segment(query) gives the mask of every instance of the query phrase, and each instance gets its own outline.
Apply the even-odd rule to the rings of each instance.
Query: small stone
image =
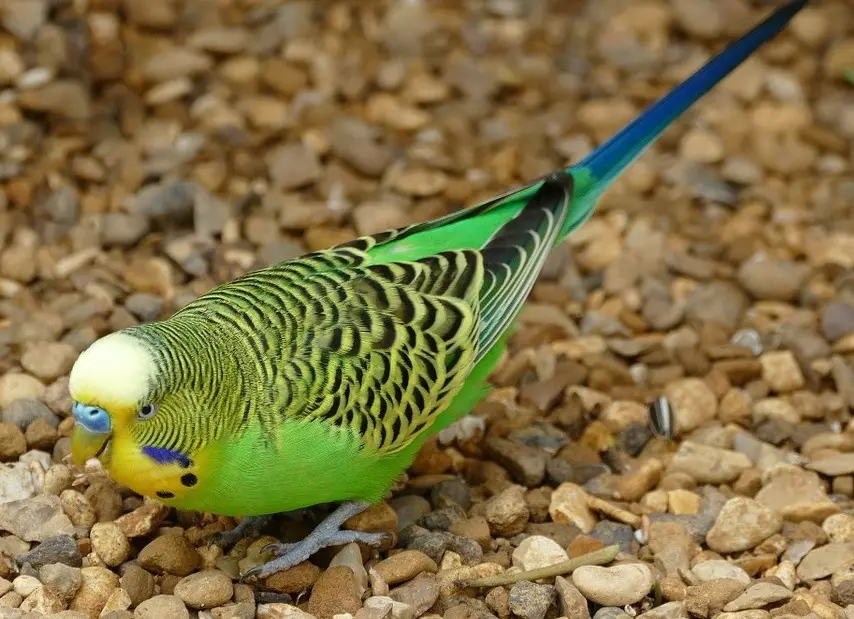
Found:
[[[154,577],[148,572],[134,563],[126,565],[122,574],[120,582],[121,586],[128,594],[131,600],[133,606],[138,606],[144,601],[150,598],[154,593],[155,588]]]
[[[669,383],[664,391],[664,395],[669,401],[675,416],[676,433],[684,434],[691,431],[705,423],[714,419],[718,408],[717,398],[705,381],[697,378],[686,378]]]
[[[717,484],[734,482],[740,475],[744,471],[752,467],[752,463],[746,455],[733,451],[701,444],[686,440],[680,446],[673,458],[668,469],[670,473],[677,472],[688,474],[699,483]]]
[[[761,608],[770,604],[792,598],[792,593],[786,587],[769,582],[759,582],[750,586],[739,596],[727,604],[723,609],[727,612],[734,612]]]
[[[151,500],[146,500],[143,505],[126,514],[116,519],[115,523],[126,537],[131,538],[143,536],[151,533],[158,524],[159,524],[169,511],[168,507],[159,502]]]
[[[846,475],[854,473],[854,453],[840,453],[814,460],[807,465],[808,468],[827,476],[834,477],[842,475]]]
[[[301,143],[292,143],[279,146],[270,151],[265,158],[273,186],[283,190],[292,190],[314,182],[320,178],[322,171],[318,157],[314,150]]]
[[[834,342],[854,332],[854,305],[841,301],[832,301],[825,306],[821,316],[821,325],[822,333],[828,341]]]
[[[580,486],[567,482],[559,486],[552,495],[549,508],[549,513],[553,521],[557,523],[573,524],[585,533],[590,533],[598,520],[588,506],[587,501],[587,494]]]
[[[70,604],[69,608],[91,616],[98,616],[112,593],[119,585],[119,578],[111,571],[102,567],[83,567],[81,571],[82,582],[80,588]]]
[[[709,560],[698,563],[691,568],[691,572],[699,581],[703,582],[720,579],[726,579],[735,580],[747,585],[751,582],[750,576],[740,567],[723,560]]]
[[[25,598],[42,585],[38,579],[33,576],[21,574],[15,578],[12,583],[14,591]]]
[[[82,558],[78,545],[70,535],[61,535],[49,538],[31,550],[18,556],[17,560],[20,564],[29,563],[33,568],[38,569],[45,565],[56,564],[62,564],[73,567],[78,568],[82,565]]]
[[[549,609],[556,601],[556,592],[554,586],[537,584],[523,580],[515,583],[511,586],[509,593],[509,607],[511,612],[522,619],[544,619]]]
[[[185,605],[177,596],[171,595],[158,595],[143,602],[135,608],[134,615],[135,619],[189,619],[190,615]]]
[[[682,515],[692,515],[699,513],[700,496],[694,492],[682,489],[668,491],[668,511],[673,514]]]
[[[188,606],[195,609],[204,609],[222,605],[229,601],[233,594],[233,587],[231,579],[224,573],[218,570],[205,570],[185,577],[175,586],[174,594]]]
[[[651,590],[655,580],[650,568],[643,564],[637,563],[615,565],[611,567],[591,566],[581,566],[572,573],[572,582],[587,599],[604,606],[623,606],[636,603],[645,597]]]
[[[27,348],[21,358],[21,365],[28,372],[45,381],[51,381],[69,372],[77,356],[77,352],[71,345],[58,342],[40,342]]]
[[[394,532],[397,528],[397,517],[396,512],[385,502],[372,505],[371,507],[346,521],[342,527],[346,529],[364,532]]]
[[[756,494],[755,499],[780,514],[784,519],[798,522],[806,520],[817,522],[823,522],[825,518],[841,510],[827,495],[822,482],[816,473],[785,465],[777,465],[763,488]]]
[[[55,563],[42,566],[39,570],[39,580],[66,601],[72,600],[82,585],[82,575],[80,569],[59,563]]]
[[[831,543],[845,543],[854,542],[854,515],[842,513],[829,516],[822,524],[822,528]]]
[[[107,566],[115,567],[125,562],[130,554],[131,548],[127,539],[116,524],[110,521],[105,523],[95,523],[90,532],[90,538],[94,552],[102,559]]]
[[[501,438],[488,438],[485,444],[486,452],[499,464],[509,472],[515,481],[529,487],[534,487],[542,483],[545,475],[546,455],[537,448]]]
[[[0,423],[0,461],[6,462],[15,460],[26,451],[27,447],[25,436],[17,426],[7,423]]]
[[[560,603],[560,609],[561,615],[571,619],[590,619],[590,614],[588,602],[577,588],[566,578],[559,576],[555,578],[555,588],[557,592]]]
[[[437,601],[439,594],[439,586],[436,578],[433,574],[425,572],[417,575],[411,580],[405,584],[395,588],[389,592],[389,597],[396,601],[404,603],[413,608],[415,615],[419,617],[429,610]]]
[[[524,531],[530,516],[530,512],[524,497],[524,490],[519,486],[513,485],[488,500],[484,507],[484,515],[493,534],[502,537],[510,537]]]
[[[684,602],[684,608],[692,615],[700,617],[709,617],[722,609],[731,601],[739,596],[745,589],[745,584],[736,580],[724,579],[718,579],[705,582],[695,586],[689,586],[686,591],[686,596]]]
[[[854,565],[854,542],[834,542],[810,551],[802,560],[797,568],[797,576],[804,582],[818,580],[836,573],[840,573]]]
[[[59,497],[53,496],[37,496],[26,500],[10,502],[0,505],[0,528],[26,541],[35,542],[43,542],[49,538],[58,535],[74,535],[74,527],[68,517],[62,512]]]
[[[759,502],[750,498],[736,497],[726,502],[718,515],[714,525],[705,538],[710,549],[726,554],[750,550],[782,528],[782,520],[776,512]]]
[[[716,39],[724,29],[724,21],[723,12],[713,0],[676,0],[673,5],[674,15],[679,25],[691,35],[700,39]]]
[[[72,489],[66,489],[60,495],[60,501],[63,511],[69,518],[74,525],[90,528],[97,521],[97,516],[86,498],[80,493]]]
[[[17,372],[11,372],[0,377],[0,408],[5,409],[9,407],[17,400],[37,400],[43,397],[46,390],[44,384],[36,378],[28,374]]]
[[[15,462],[8,465],[0,465],[0,504],[29,499],[38,493],[36,476],[31,468],[22,462]]]
[[[105,603],[99,617],[109,617],[115,613],[127,612],[131,605],[131,601],[127,593],[119,587],[113,591]]]
[[[6,406],[0,415],[0,419],[4,422],[16,425],[19,429],[24,430],[37,419],[42,419],[52,427],[56,428],[59,423],[59,418],[54,412],[43,403],[38,400],[32,399],[17,399]]]
[[[803,287],[812,270],[806,263],[764,258],[753,258],[743,263],[738,272],[738,278],[743,287],[756,299],[768,301],[791,301],[796,297]]]
[[[54,80],[42,86],[20,92],[17,101],[21,108],[41,112],[48,112],[64,118],[75,120],[85,120],[90,118],[92,113],[92,105],[88,88],[78,81],[70,79]]]
[[[308,603],[308,611],[318,619],[332,619],[333,615],[340,613],[348,613],[355,614],[361,607],[361,597],[358,583],[351,569],[343,566],[329,568],[323,572],[314,585]]]
[[[40,586],[27,597],[21,604],[20,609],[25,612],[35,612],[50,617],[66,609],[66,601],[61,598],[57,593],[46,587]]]
[[[762,354],[759,358],[762,369],[762,377],[774,392],[782,394],[798,390],[804,386],[805,380],[794,354],[790,351],[771,351]]]
[[[353,572],[359,585],[361,596],[367,590],[369,578],[368,574],[363,565],[362,552],[358,544],[354,543],[349,543],[339,550],[329,564],[329,567],[339,566],[345,566],[350,568]]]
[[[308,561],[304,561],[288,569],[273,574],[266,579],[265,584],[266,588],[280,593],[297,594],[301,593],[310,589],[320,575],[321,571],[319,567]]]
[[[166,534],[158,537],[144,547],[139,553],[138,560],[141,567],[159,574],[165,573],[180,576],[185,576],[197,569],[200,563],[200,558],[198,553],[182,534]]]
[[[414,610],[406,604],[392,599],[386,596],[372,596],[365,600],[364,604],[364,608],[377,613],[380,616],[390,617],[388,619],[414,619]],[[335,616],[340,618],[340,614]]]
[[[383,579],[387,584],[392,585],[410,580],[420,573],[425,572],[437,573],[438,567],[435,562],[425,554],[416,550],[405,550],[379,562],[373,568]]]
[[[512,557],[512,565],[524,571],[550,566],[568,560],[568,556],[565,550],[553,540],[544,536],[532,535],[523,540],[513,552]]]
[[[296,607],[289,604],[281,603],[258,604],[257,611],[257,619],[316,619],[313,615],[303,611]]]
[[[737,328],[748,305],[748,300],[744,292],[732,283],[719,281],[709,283],[698,286],[688,299],[686,306],[686,317],[702,323],[711,323],[719,325],[733,331]]]

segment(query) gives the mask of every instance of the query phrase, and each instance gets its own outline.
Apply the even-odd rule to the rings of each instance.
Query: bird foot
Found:
[[[212,544],[223,548],[231,546],[244,537],[250,537],[257,536],[260,532],[272,519],[272,515],[245,517],[231,530],[213,534],[207,540]]]
[[[263,578],[292,567],[308,559],[316,552],[325,547],[341,545],[353,542],[360,542],[372,547],[378,547],[388,542],[392,536],[387,533],[370,533],[340,529],[346,520],[366,509],[368,505],[356,503],[345,503],[338,508],[301,541],[294,543],[279,543],[269,544],[262,549],[262,553],[271,552],[276,558],[262,565],[249,569],[241,577],[241,581],[251,576]]]

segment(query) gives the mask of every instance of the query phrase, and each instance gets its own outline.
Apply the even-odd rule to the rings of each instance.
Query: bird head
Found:
[[[102,458],[109,455],[110,442],[116,432],[127,430],[134,424],[150,419],[157,411],[157,404],[152,392],[157,383],[157,366],[144,341],[125,331],[119,331],[108,335],[94,342],[79,356],[72,369],[69,380],[69,390],[73,401],[72,410],[75,421],[72,439],[72,456],[75,463],[81,467],[89,458]]]

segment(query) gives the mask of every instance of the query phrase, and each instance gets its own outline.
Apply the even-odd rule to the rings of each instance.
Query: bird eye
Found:
[[[151,403],[147,403],[142,405],[139,411],[138,416],[139,419],[144,420],[149,419],[154,416],[157,410],[155,405]]]

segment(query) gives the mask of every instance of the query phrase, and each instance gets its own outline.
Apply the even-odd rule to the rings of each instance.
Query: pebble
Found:
[[[82,584],[82,574],[80,569],[59,563],[55,563],[42,566],[39,570],[39,581],[55,592],[66,601],[70,601],[76,594]]]
[[[190,614],[185,605],[177,596],[171,595],[157,595],[143,602],[137,606],[134,612],[135,619],[190,619]]]
[[[555,579],[555,587],[560,604],[560,609],[561,615],[571,619],[590,619],[590,614],[588,602],[578,589],[568,579],[558,575]]]
[[[829,516],[839,512],[840,508],[827,496],[824,486],[816,473],[787,465],[778,465],[770,472],[770,478],[754,498],[775,511],[786,520],[798,522],[806,520],[820,523]]]
[[[815,460],[807,464],[807,468],[818,472],[824,475],[832,477],[851,474],[854,473],[854,453],[842,453],[835,454]]]
[[[811,269],[806,263],[787,260],[773,259],[758,256],[745,261],[739,269],[737,276],[740,283],[754,298],[765,301],[789,301],[794,300],[801,290],[810,274]]]
[[[116,588],[112,593],[105,603],[100,615],[100,617],[107,617],[114,613],[122,613],[128,611],[131,605],[131,601],[127,593],[122,588]]]
[[[429,610],[437,601],[439,594],[439,586],[436,577],[430,573],[421,573],[408,582],[391,590],[388,595],[394,600],[404,603],[413,608],[415,615],[419,617]]]
[[[419,574],[425,572],[435,573],[439,570],[435,562],[428,556],[422,552],[415,550],[406,550],[395,554],[377,563],[373,568],[387,584],[393,585],[410,580]]]
[[[799,389],[804,386],[805,380],[799,365],[792,351],[770,351],[760,355],[759,360],[762,367],[762,377],[773,391],[780,394],[788,393]]]
[[[24,434],[17,426],[5,422],[0,424],[0,461],[6,462],[15,460],[26,451],[27,446]]]
[[[15,592],[25,598],[42,585],[42,583],[36,578],[32,576],[22,574],[18,576],[12,581],[13,589]]]
[[[635,603],[644,598],[651,590],[655,579],[650,568],[643,564],[637,563],[616,565],[611,567],[591,566],[581,566],[572,573],[572,582],[587,599],[604,606],[622,606]]]
[[[854,542],[833,542],[812,550],[806,554],[797,567],[797,576],[804,582],[817,580],[841,572],[854,565]]]
[[[487,500],[484,506],[484,515],[494,536],[510,537],[524,531],[530,517],[530,512],[524,496],[524,489],[519,486],[513,485]]]
[[[308,601],[308,612],[318,619],[332,619],[333,615],[340,613],[348,613],[355,614],[361,607],[361,596],[358,583],[354,574],[349,568],[342,566],[330,568],[323,572],[315,583]]]
[[[74,535],[74,527],[69,518],[62,512],[59,497],[53,496],[38,496],[27,499],[11,502],[0,505],[0,528],[26,541],[35,542],[41,542],[58,535]]]
[[[266,579],[265,585],[268,589],[282,593],[294,594],[298,594],[308,590],[315,583],[321,572],[320,568],[308,561],[304,561],[290,568],[273,574]]]
[[[734,482],[743,472],[752,466],[750,459],[743,454],[729,450],[701,444],[686,440],[679,447],[668,468],[669,473],[677,472],[689,475],[699,483],[713,484],[728,483]]]
[[[60,535],[47,539],[31,550],[18,556],[17,559],[20,564],[29,563],[33,568],[38,569],[45,565],[60,563],[73,567],[81,567],[82,559],[78,545],[70,535]]]
[[[390,617],[392,619],[415,619],[414,609],[410,606],[386,596],[373,596],[368,598],[364,602],[364,609],[377,612],[378,616]]]
[[[20,399],[31,400],[37,400],[43,397],[45,393],[45,387],[43,383],[33,376],[24,373],[12,372],[0,377],[0,408],[5,409],[9,407],[13,402]]]
[[[69,605],[71,610],[79,611],[91,616],[98,616],[114,590],[119,587],[119,577],[109,570],[102,567],[83,567],[81,571],[81,586]]]
[[[292,190],[314,182],[320,178],[322,170],[317,154],[310,148],[300,143],[292,143],[278,146],[268,152],[265,158],[273,186],[283,190]]]
[[[692,615],[706,618],[714,615],[744,591],[745,585],[737,580],[723,579],[718,579],[701,583],[687,588],[683,607]]]
[[[831,515],[822,522],[822,529],[826,534],[830,542],[839,543],[843,543],[854,542],[854,515],[843,513]]]
[[[548,611],[556,601],[557,595],[554,587],[550,585],[542,585],[523,580],[515,583],[511,586],[509,593],[509,609],[515,615],[523,619],[544,619]]]
[[[43,403],[35,399],[28,399],[24,398],[15,400],[7,405],[0,414],[0,421],[15,425],[22,430],[26,429],[30,424],[38,419],[45,421],[54,428],[58,426],[59,422],[58,416],[49,408]]]
[[[71,345],[59,342],[41,342],[28,348],[21,357],[21,365],[26,371],[42,380],[51,381],[69,372],[77,356],[77,352]]]
[[[854,304],[849,303],[842,301],[832,301],[825,306],[821,316],[821,327],[822,333],[828,341],[834,342],[854,332]]]
[[[542,483],[545,476],[546,456],[540,449],[512,441],[495,437],[486,439],[485,450],[487,454],[508,471],[515,481],[528,487],[535,487]]]
[[[695,564],[691,569],[692,574],[701,582],[720,579],[729,579],[741,582],[745,585],[749,584],[751,580],[750,576],[740,567],[724,560],[708,560]]]
[[[524,571],[550,566],[568,560],[567,552],[561,546],[551,539],[543,536],[533,535],[523,540],[512,553],[512,565]]]
[[[359,585],[360,590],[360,594],[364,594],[368,586],[368,574],[364,567],[362,559],[362,553],[358,544],[354,543],[349,543],[339,550],[330,563],[328,567],[339,566],[339,565],[349,567],[354,574]]]
[[[718,515],[714,525],[705,538],[710,549],[725,554],[734,553],[752,549],[764,540],[779,531],[782,526],[782,519],[775,511],[755,500],[743,497],[736,497],[726,502]]]
[[[685,610],[683,601],[670,601],[660,605],[638,615],[639,619],[687,619],[689,616]]]
[[[598,520],[588,506],[587,501],[587,493],[580,486],[567,482],[557,487],[550,498],[549,513],[553,521],[557,523],[572,524],[576,526],[584,533],[590,533]]]
[[[188,607],[195,609],[204,609],[222,605],[229,601],[233,594],[233,586],[230,578],[224,573],[218,570],[205,570],[185,577],[174,587],[174,595],[181,599]]]
[[[792,597],[792,593],[786,587],[769,582],[759,582],[750,586],[739,596],[724,606],[724,611],[729,612],[734,612],[752,609],[757,609]]]
[[[38,493],[37,481],[30,467],[20,462],[16,462],[6,465],[0,465],[0,504],[24,500],[31,498]]]
[[[158,537],[144,547],[138,555],[138,561],[141,567],[159,574],[166,573],[178,576],[186,576],[198,568],[201,560],[199,554],[183,535],[170,533]]]
[[[131,548],[129,542],[115,523],[111,522],[101,522],[93,524],[89,536],[92,544],[92,548],[101,559],[107,566],[115,567],[125,562],[130,554]]]
[[[148,572],[134,563],[129,563],[124,568],[120,581],[121,588],[127,592],[134,607],[153,596],[155,589],[155,584],[154,577]]]
[[[66,609],[66,601],[61,598],[57,593],[46,587],[40,586],[27,597],[21,604],[20,609],[26,612],[36,612],[46,616],[50,617]]]
[[[669,401],[675,416],[676,433],[683,434],[689,432],[714,419],[718,408],[717,398],[705,381],[697,378],[686,378],[669,383],[664,390],[664,395]]]

